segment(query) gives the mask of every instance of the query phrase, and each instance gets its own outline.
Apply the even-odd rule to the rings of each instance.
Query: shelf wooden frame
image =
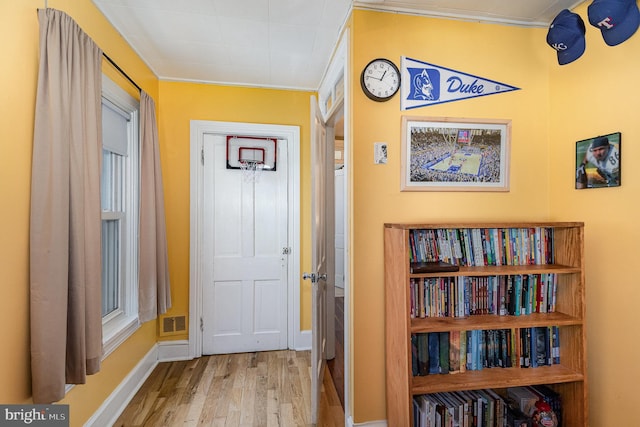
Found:
[[[508,222],[504,223],[468,223],[384,224],[385,283],[386,395],[387,425],[391,427],[413,426],[412,397],[419,394],[488,388],[501,389],[508,387],[539,384],[547,384],[563,396],[563,427],[582,427],[588,425],[586,361],[584,250],[584,224],[580,222]],[[411,345],[411,334],[480,329],[517,329],[537,326],[558,326],[560,333],[560,364],[533,368],[490,368],[453,374],[441,374],[422,376],[412,376]],[[555,312],[515,316],[473,315],[463,318],[411,318],[409,282],[413,278],[469,276],[491,276],[553,273],[558,274],[557,307]],[[554,257],[556,264],[545,265],[460,267],[459,271],[453,272],[410,274],[409,232],[415,229],[530,228],[534,227],[554,228]]]

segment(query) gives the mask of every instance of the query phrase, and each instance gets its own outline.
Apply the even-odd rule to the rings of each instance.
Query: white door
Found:
[[[203,339],[202,354],[215,354],[274,350],[287,348],[287,211],[287,151],[285,141],[278,141],[276,171],[263,171],[255,182],[243,178],[242,170],[226,168],[226,135],[205,134],[203,141],[203,173],[204,251],[203,256],[206,266],[203,270],[203,308],[202,317]]]
[[[320,396],[327,356],[328,317],[327,296],[327,283],[333,292],[332,280],[327,281],[327,277],[332,277],[328,275],[331,268],[330,255],[327,251],[327,172],[327,130],[318,109],[316,98],[311,96],[311,142],[312,206],[312,272],[303,274],[305,279],[311,279],[312,285],[312,379],[311,401],[312,405],[312,423],[316,425],[318,418]],[[333,209],[332,202],[328,204]]]

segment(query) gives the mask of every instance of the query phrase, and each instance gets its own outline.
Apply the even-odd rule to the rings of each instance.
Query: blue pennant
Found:
[[[408,110],[420,107],[507,92],[521,89],[510,85],[420,61],[402,56],[402,65],[401,110]]]

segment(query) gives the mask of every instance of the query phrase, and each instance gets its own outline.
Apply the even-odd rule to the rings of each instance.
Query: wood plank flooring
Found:
[[[160,363],[155,369],[120,416],[114,426],[119,427],[226,426],[311,426],[310,401],[310,351],[282,350],[278,351],[207,356],[192,360]],[[345,425],[343,410],[330,375],[326,370],[321,397],[319,426],[336,427]]]

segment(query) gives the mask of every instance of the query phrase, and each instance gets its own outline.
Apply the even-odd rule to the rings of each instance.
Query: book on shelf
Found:
[[[517,387],[510,387],[506,389],[507,397],[513,401],[517,404],[519,409],[525,416],[530,417],[534,413],[536,409],[535,404],[539,400],[538,395],[526,386],[519,386]]]
[[[446,272],[455,272],[459,271],[459,266],[448,262],[440,261],[430,261],[426,262],[412,262],[410,265],[410,273],[413,274],[431,273]]]
[[[416,317],[418,317],[422,318],[426,317],[425,296],[425,288],[424,283],[420,283],[420,281],[417,281],[418,293],[418,301],[416,313]]]
[[[462,390],[447,392],[436,392],[413,396],[412,403],[414,418],[413,427],[427,427],[448,426],[471,427],[478,426],[487,427],[502,426],[535,427],[534,415],[544,401],[554,413],[558,421],[558,426],[561,426],[562,403],[560,394],[546,385],[514,387],[496,390],[489,388],[485,388],[473,390]]]
[[[409,308],[410,312],[410,318],[414,318],[419,317],[415,314],[417,314],[416,304],[418,303],[418,297],[417,297],[419,282],[415,279],[410,279],[409,286],[410,304]]]
[[[494,416],[495,421],[494,426],[504,426],[506,422],[506,404],[501,396],[496,392],[492,389],[484,389],[487,394],[493,399],[494,403]]]
[[[449,372],[450,365],[449,361],[450,353],[449,349],[450,345],[450,332],[438,332],[439,340],[439,355],[440,373],[444,374],[448,374]]]
[[[531,367],[538,367],[547,365],[548,356],[546,355],[550,354],[548,328],[546,327],[532,327],[530,335],[531,342],[530,345],[531,352],[530,353]]]
[[[419,375],[418,352],[418,334],[412,334],[411,337],[411,351],[412,369],[412,373],[415,377],[415,375]]]
[[[484,400],[477,390],[469,390],[468,392],[471,397],[473,401],[473,417],[475,426],[485,425],[485,418],[486,414],[484,406]]]
[[[455,425],[459,425],[459,406],[451,397],[451,393],[446,393],[443,392],[439,393],[434,393],[435,398],[444,409],[444,419],[443,426],[449,425],[451,426]]]
[[[507,314],[511,315],[515,315],[515,286],[514,282],[516,277],[510,275],[506,277],[506,300]]]
[[[460,372],[460,331],[449,331],[449,373],[453,374]]]
[[[484,276],[450,276],[444,275],[440,277],[410,278],[409,282],[410,304],[410,318],[441,317],[464,317],[476,315],[512,315],[519,316],[537,313],[550,313],[555,311],[553,295],[557,286],[557,274],[551,273],[543,274]]]
[[[515,302],[515,310],[514,315],[518,316],[523,314],[522,306],[523,294],[523,276],[518,274],[515,278],[514,288]]]
[[[440,350],[439,346],[440,342],[439,333],[430,333],[425,335],[429,336],[428,337],[429,368],[429,374],[440,374]]]
[[[459,331],[459,366],[460,372],[466,372],[467,356],[467,336],[466,331]]]
[[[475,396],[473,395],[472,391],[465,391],[463,390],[455,392],[464,403],[466,410],[466,414],[465,418],[467,421],[469,426],[477,425],[476,400]]]
[[[418,375],[427,375],[429,372],[429,362],[430,364],[429,356],[429,352],[428,337],[424,334],[418,334]]]
[[[467,336],[467,370],[478,370],[478,360],[477,356],[479,347],[478,334],[478,330],[471,330],[466,332]]]
[[[518,366],[513,364],[513,345],[512,336],[515,330],[509,329],[491,329],[487,330],[449,331],[412,334],[411,340],[412,356],[412,372],[414,376],[437,374],[450,374],[488,368],[501,368]],[[546,338],[545,327],[540,327]],[[524,328],[519,330],[524,337]],[[547,346],[545,342],[545,350],[548,350]]]
[[[553,334],[554,326],[546,326],[545,339],[546,339],[545,352],[546,364],[549,366],[554,364],[553,355]]]
[[[469,392],[465,391],[456,391],[455,393],[458,397],[463,403],[464,411],[465,412],[464,421],[466,426],[473,426],[476,421],[474,419],[474,408],[475,402],[473,396]]]
[[[417,399],[415,397],[412,401],[413,421],[414,419],[413,427],[426,427],[426,424],[422,418],[420,403],[421,402]]]
[[[510,330],[500,329],[499,332],[499,353],[500,355],[498,361],[500,367],[511,367],[511,357],[508,337],[510,336]]]
[[[560,364],[560,332],[558,326],[552,326],[552,358],[554,364]]]
[[[531,328],[520,328],[520,338],[521,338],[520,342],[521,346],[521,355],[520,368],[529,368],[531,365]]]
[[[487,336],[485,330],[479,330],[478,333],[479,343],[478,356],[479,360],[478,361],[478,365],[479,369],[483,369],[483,368],[487,367],[487,342],[486,340]]]
[[[454,228],[420,229],[411,230],[409,241],[410,258],[411,262],[442,261],[457,265],[473,266],[494,265],[521,265],[548,264],[553,262],[553,229],[542,227],[501,229],[491,228]]]
[[[507,404],[506,416],[507,420],[507,426],[514,427],[533,427],[532,419],[521,412],[516,406]]]
[[[495,409],[496,403],[492,395],[490,395],[487,391],[483,389],[479,389],[477,392],[482,400],[483,410],[483,426],[495,426]]]

